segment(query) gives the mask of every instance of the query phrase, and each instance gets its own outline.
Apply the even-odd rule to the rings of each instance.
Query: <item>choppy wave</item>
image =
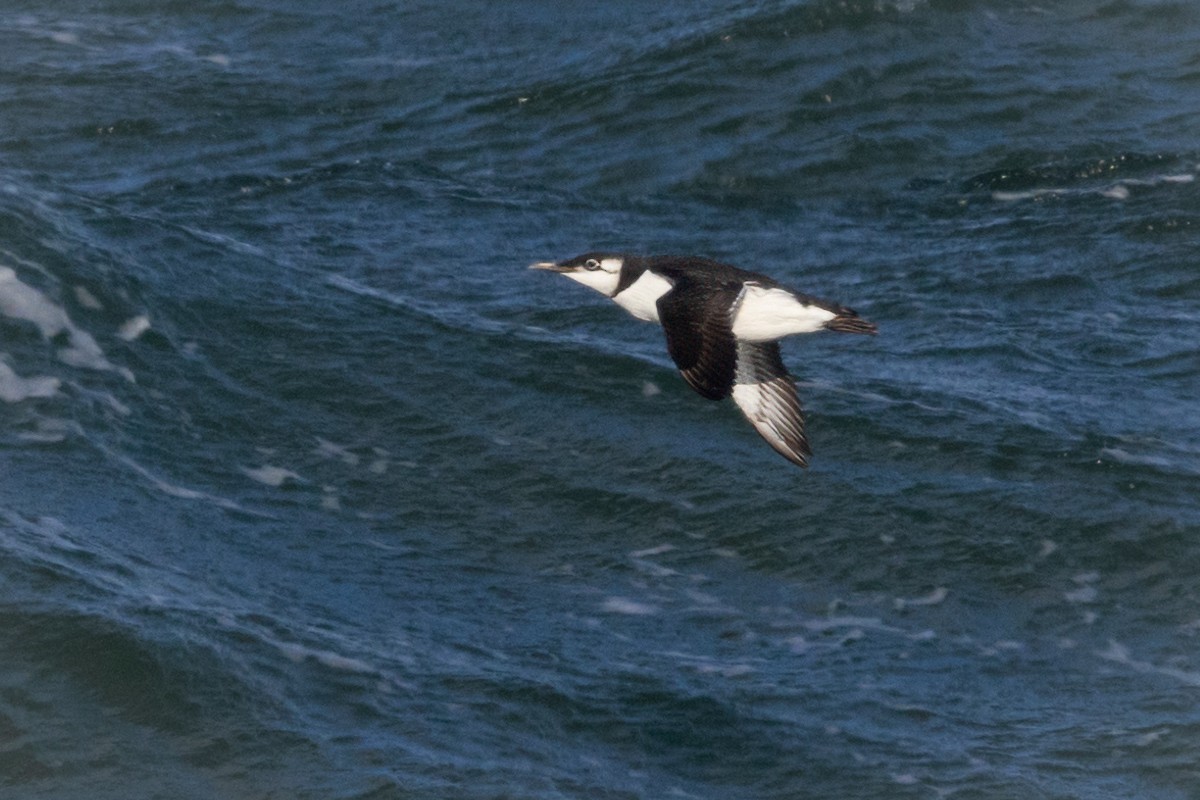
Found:
[[[335,10],[117,2],[67,13],[49,6],[0,19],[0,111],[0,518],[1,784],[20,795],[125,797],[131,785],[167,797],[660,797],[1187,796],[1195,788],[1191,714],[1197,625],[1196,269],[1195,10],[1189,4],[881,2],[870,0],[637,9],[622,6],[473,8],[355,5]],[[798,379],[816,455],[808,473],[779,461],[727,403],[705,403],[680,380],[658,331],[574,285],[525,266],[597,247],[710,255],[855,306],[882,327],[871,342],[819,335],[785,343],[782,356]]]

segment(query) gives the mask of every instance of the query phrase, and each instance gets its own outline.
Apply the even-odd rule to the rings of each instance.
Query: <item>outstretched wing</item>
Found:
[[[790,461],[805,468],[811,452],[805,433],[803,418],[794,383],[782,361],[778,342],[753,343],[749,342],[737,342],[735,348],[736,360],[735,381],[731,391],[734,401],[762,437],[778,452]]]
[[[674,287],[659,299],[657,304],[660,320],[666,334],[668,351],[684,378],[693,389],[708,399],[717,400],[727,397],[732,390],[738,361],[736,340],[733,334],[731,310],[741,288],[737,286],[720,288],[702,287],[684,278],[676,281]]]

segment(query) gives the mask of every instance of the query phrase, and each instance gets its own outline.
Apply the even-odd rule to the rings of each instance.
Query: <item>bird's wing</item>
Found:
[[[681,278],[657,303],[660,319],[666,334],[668,351],[687,383],[697,392],[708,399],[717,400],[728,397],[733,387],[737,363],[737,342],[732,331],[732,308],[741,287],[719,287],[703,286]]]
[[[782,361],[778,342],[755,343],[739,341],[736,345],[737,364],[732,394],[734,401],[758,432],[778,453],[799,466],[806,467],[811,451],[805,433],[804,422],[794,383]]]

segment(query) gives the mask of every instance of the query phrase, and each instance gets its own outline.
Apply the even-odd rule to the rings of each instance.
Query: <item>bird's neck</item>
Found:
[[[641,256],[625,256],[621,272],[619,281],[613,296],[621,293],[635,283],[644,273],[646,269],[646,259]]]

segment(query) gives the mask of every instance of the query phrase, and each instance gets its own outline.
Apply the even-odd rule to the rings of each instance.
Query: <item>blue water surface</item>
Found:
[[[0,16],[0,769],[6,798],[1190,798],[1200,793],[1200,439],[1195,417],[1200,385],[1200,149],[1200,7],[1156,0],[1048,4],[938,0],[555,4],[103,1],[11,4]],[[575,284],[525,266],[598,248],[716,257],[853,307],[880,325],[879,337],[799,336],[782,347],[805,404],[814,461],[802,471],[772,453],[729,403],[705,402],[678,377],[659,332]]]

